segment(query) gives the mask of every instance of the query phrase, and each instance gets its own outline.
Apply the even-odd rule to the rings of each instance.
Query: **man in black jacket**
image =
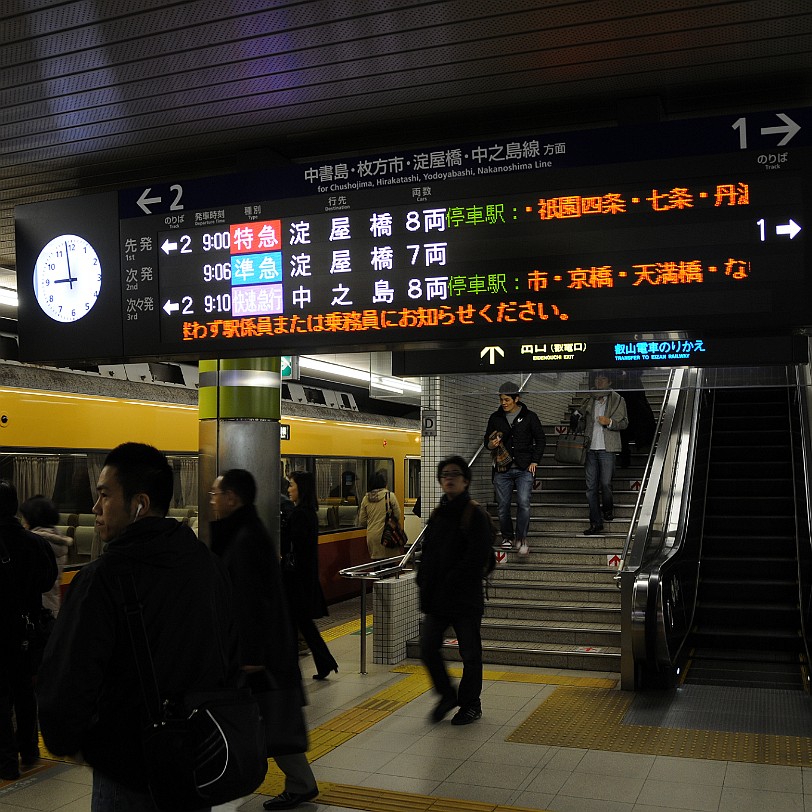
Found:
[[[500,408],[490,416],[483,443],[492,453],[498,451],[501,443],[507,453],[500,458],[494,454],[494,470],[493,481],[497,497],[503,549],[514,549],[514,527],[511,514],[511,503],[514,486],[516,490],[517,507],[515,549],[523,556],[529,553],[528,537],[530,514],[530,499],[537,466],[541,460],[546,444],[544,432],[537,415],[520,402],[521,392],[516,384],[505,382],[499,388]]]
[[[484,608],[483,574],[491,552],[490,519],[482,508],[472,503],[468,489],[471,479],[471,470],[462,457],[452,456],[439,462],[436,475],[444,495],[427,522],[417,579],[423,616],[420,632],[420,656],[430,675],[436,692],[441,696],[430,717],[438,723],[458,704],[460,708],[451,721],[455,725],[466,725],[481,718],[482,660],[481,625]],[[454,629],[463,665],[463,674],[457,690],[453,688],[441,654],[444,634],[449,625]]]
[[[42,605],[42,594],[52,587],[57,576],[57,568],[53,551],[43,538],[24,529],[17,519],[18,499],[16,490],[10,482],[0,479],[0,779],[13,780],[19,777],[19,757],[24,768],[33,764],[39,756],[36,705],[33,682],[32,646],[36,644],[34,637]],[[16,716],[16,733],[12,720]]]
[[[291,703],[305,704],[298,659],[298,645],[293,625],[289,621],[278,556],[271,539],[256,510],[255,501],[257,488],[253,475],[245,469],[230,469],[214,480],[210,493],[210,504],[214,518],[211,524],[212,551],[223,559],[234,588],[234,602],[240,640],[241,669],[248,673],[250,686],[258,693],[272,688],[286,691]],[[318,796],[317,783],[303,748],[302,752],[282,755],[269,751],[286,777],[284,791],[264,803],[264,809],[291,809]],[[297,717],[297,727],[304,728],[304,720]]]
[[[224,568],[188,527],[166,517],[173,493],[173,472],[164,455],[155,448],[139,443],[125,443],[108,454],[97,484],[98,497],[93,509],[101,541],[106,543],[104,555],[82,568],[68,589],[40,669],[38,689],[42,735],[51,753],[82,758],[93,767],[92,811],[155,810],[148,788],[140,735],[147,715],[125,616],[121,579],[133,577],[142,609],[157,682],[163,696],[178,696],[196,690],[220,689],[233,682],[237,672],[237,638],[231,603],[231,588]]]

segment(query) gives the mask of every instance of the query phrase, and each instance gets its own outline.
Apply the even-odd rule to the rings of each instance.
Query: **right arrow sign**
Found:
[[[793,239],[796,234],[800,232],[801,227],[791,219],[788,224],[780,225],[776,225],[776,235],[789,235],[790,239]]]

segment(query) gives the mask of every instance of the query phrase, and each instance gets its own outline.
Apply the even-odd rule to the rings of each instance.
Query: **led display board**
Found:
[[[224,357],[243,354],[407,347],[460,342],[691,330],[699,334],[786,334],[809,323],[812,293],[805,231],[808,222],[805,190],[812,180],[807,133],[812,127],[810,110],[769,114],[525,138],[286,168],[254,175],[121,192],[115,219],[119,237],[115,255],[101,254],[102,291],[120,290],[117,304],[104,299],[110,331],[121,330],[105,349],[82,316],[71,324],[82,341],[63,344],[35,339],[20,318],[21,353],[29,360],[56,360],[80,347],[84,357],[152,357],[167,356]],[[39,306],[31,288],[32,265],[46,248],[45,237],[23,227],[20,296],[26,315]],[[53,223],[53,231],[83,239],[58,249],[77,259],[91,247],[79,228]],[[49,283],[61,289],[79,284],[72,271],[58,271]]]

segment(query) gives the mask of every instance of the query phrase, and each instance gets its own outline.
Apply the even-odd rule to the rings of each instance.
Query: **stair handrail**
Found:
[[[409,545],[402,556],[396,556],[346,568],[339,570],[340,577],[355,578],[363,578],[371,580],[378,580],[390,577],[398,578],[407,569],[409,564],[420,549],[427,526],[424,524],[413,543]],[[484,443],[480,443],[472,455],[468,464],[469,468],[473,466],[485,448]],[[519,391],[522,391],[532,377],[532,373],[528,373],[519,385]]]

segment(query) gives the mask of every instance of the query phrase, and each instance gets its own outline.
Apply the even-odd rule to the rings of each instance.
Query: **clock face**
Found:
[[[66,234],[54,238],[43,247],[35,264],[33,283],[36,299],[45,314],[59,322],[73,322],[85,316],[95,304],[101,288],[101,264],[95,250],[87,240],[75,235]]]

